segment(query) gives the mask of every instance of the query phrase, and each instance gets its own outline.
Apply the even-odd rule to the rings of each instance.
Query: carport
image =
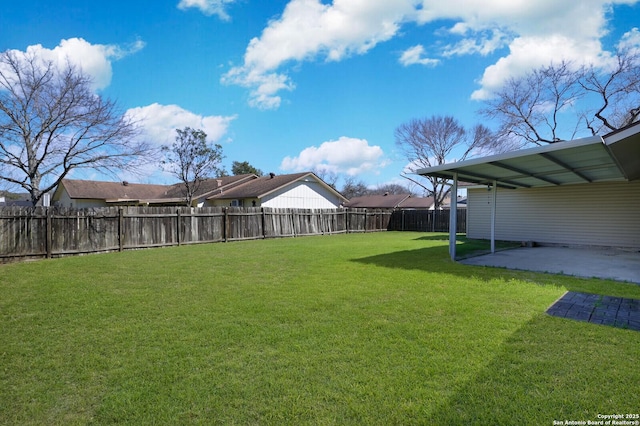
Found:
[[[603,137],[597,136],[569,141],[558,142],[553,144],[422,169],[418,170],[416,174],[452,180],[451,194],[457,194],[459,181],[486,186],[491,193],[491,252],[495,254],[496,200],[500,191],[524,188],[552,187],[603,182],[627,182],[640,179],[640,123],[636,123],[628,127],[608,134]],[[457,197],[453,196],[450,211],[449,251],[452,260],[456,259],[456,223]]]

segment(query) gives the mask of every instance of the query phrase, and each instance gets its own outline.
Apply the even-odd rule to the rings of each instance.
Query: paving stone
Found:
[[[593,294],[574,292],[568,292],[545,311],[550,315],[563,318],[628,329],[640,331],[640,300]]]

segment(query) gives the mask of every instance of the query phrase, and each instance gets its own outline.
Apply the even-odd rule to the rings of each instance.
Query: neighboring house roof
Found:
[[[61,183],[71,199],[100,199],[109,201],[112,200],[135,200],[150,199],[167,198],[168,187],[164,185],[138,184],[125,182],[112,182],[80,180],[63,179]]]
[[[406,199],[410,197],[410,194],[386,194],[382,195],[374,195],[355,197],[349,200],[346,206],[353,208],[395,208]]]
[[[68,196],[72,199],[92,199],[103,200],[108,203],[136,202],[153,204],[170,203],[179,203],[184,202],[184,183],[170,185],[140,184],[125,182],[113,182],[81,180],[63,179],[53,197],[58,200],[62,186],[67,192]],[[252,173],[247,175],[230,176],[214,179],[204,180],[193,198],[201,198],[256,178]]]
[[[428,209],[432,207],[434,203],[434,197],[410,197],[405,200],[401,203],[399,207],[402,208],[425,209]]]
[[[413,197],[409,194],[386,194],[382,195],[373,195],[357,197],[352,198],[347,204],[346,207],[357,208],[414,208],[429,209],[433,204],[433,198],[431,197],[424,198],[418,197]]]
[[[124,182],[112,182],[63,179],[54,196],[54,200],[60,199],[62,187],[71,199],[79,199],[102,200],[107,203],[118,203],[175,204],[184,203],[184,183],[169,185],[140,184]],[[276,175],[272,174],[261,177],[251,174],[224,177],[215,179],[209,179],[203,182],[194,196],[194,199],[229,199],[262,198],[278,190],[298,181],[312,180],[334,193],[344,201],[348,201],[341,194],[332,188],[311,172],[282,175]]]
[[[277,175],[272,173],[233,187],[233,188],[224,191],[220,194],[215,194],[207,198],[208,200],[215,199],[235,199],[262,198],[293,183],[310,179],[320,184],[335,194],[346,202],[346,198],[311,172]]]
[[[194,195],[194,198],[206,198],[217,193],[220,193],[228,189],[249,181],[258,178],[255,174],[242,174],[244,175],[229,176],[213,179],[208,179],[203,181]],[[171,186],[168,191],[168,197],[184,197],[185,190],[183,182]]]

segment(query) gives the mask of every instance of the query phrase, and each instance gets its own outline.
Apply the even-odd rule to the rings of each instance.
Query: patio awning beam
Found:
[[[564,162],[558,159],[552,155],[548,153],[541,153],[540,156],[562,167],[568,171],[572,173],[588,183],[593,181],[587,177],[574,168],[573,168]]]
[[[541,181],[549,183],[556,186],[560,184],[560,182],[529,171],[503,163],[499,161],[489,162],[488,164],[507,170],[521,174],[521,175],[531,177]]]
[[[496,179],[487,175],[466,171],[459,172],[458,177],[458,181],[474,183],[481,184],[490,184]],[[498,186],[508,189],[528,188],[531,186],[525,184],[514,182],[510,180],[498,180]],[[432,175],[435,176],[447,179],[453,179],[452,174],[447,174],[441,173]]]

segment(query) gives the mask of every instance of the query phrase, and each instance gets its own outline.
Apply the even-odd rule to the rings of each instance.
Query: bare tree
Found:
[[[413,172],[421,168],[431,167],[443,164],[454,159],[461,161],[472,155],[479,155],[493,149],[495,142],[492,132],[484,126],[476,125],[471,131],[467,131],[456,119],[450,116],[433,116],[428,118],[411,120],[395,129],[395,140],[397,145],[406,155],[411,165],[409,170]],[[434,198],[434,205],[436,209],[441,206],[445,198],[449,195],[451,187],[446,178],[426,177],[428,184],[423,186]]]
[[[596,107],[592,115],[585,115],[584,120],[588,128],[594,136],[601,131],[608,132],[622,128],[634,123],[640,118],[640,54],[638,50],[623,49],[617,51],[611,67],[606,70],[592,66],[585,67],[582,72],[582,77],[579,81],[581,88],[596,98]]]
[[[536,69],[521,77],[509,79],[493,98],[488,100],[480,112],[485,118],[496,119],[501,123],[497,138],[507,148],[519,148],[527,144],[542,145],[573,138],[582,133],[594,135],[619,129],[638,121],[640,117],[640,52],[632,49],[619,49],[611,60],[604,65],[579,66],[565,61]]]
[[[356,177],[349,176],[344,179],[344,184],[341,191],[342,195],[348,199],[368,195],[370,194],[370,191],[366,185],[362,180],[356,180]]]
[[[522,77],[508,79],[501,90],[495,93],[495,98],[486,101],[486,107],[481,110],[481,114],[490,119],[497,119],[501,122],[498,136],[502,142],[507,143],[508,148],[518,148],[527,143],[539,145],[560,141],[565,129],[560,126],[561,114],[571,108],[584,95],[584,91],[580,91],[578,83],[581,73],[573,69],[571,63],[563,62],[557,65],[553,64],[533,71]],[[577,123],[575,123],[569,137],[575,136],[577,129]]]
[[[326,169],[320,168],[315,168],[310,170],[324,182],[328,184],[332,188],[337,190],[337,183],[340,177],[338,173]]]
[[[177,135],[172,146],[163,146],[162,149],[165,154],[165,158],[162,163],[167,171],[175,176],[184,184],[183,191],[186,204],[190,206],[203,181],[210,177],[223,174],[220,163],[223,158],[221,144],[209,145],[206,140],[207,136],[204,131],[186,127],[182,129],[176,129]]]
[[[373,189],[369,191],[371,196],[372,195],[397,194],[409,194],[413,196],[416,195],[412,190],[405,186],[400,184],[388,183],[390,184],[386,184],[380,185]]]
[[[150,158],[151,148],[139,139],[137,127],[117,110],[116,103],[103,98],[92,91],[90,78],[68,62],[62,66],[27,53],[7,51],[0,53],[0,180],[27,191],[34,205],[39,202],[43,195],[53,189],[74,169],[88,168],[113,174],[126,167],[130,172]]]

